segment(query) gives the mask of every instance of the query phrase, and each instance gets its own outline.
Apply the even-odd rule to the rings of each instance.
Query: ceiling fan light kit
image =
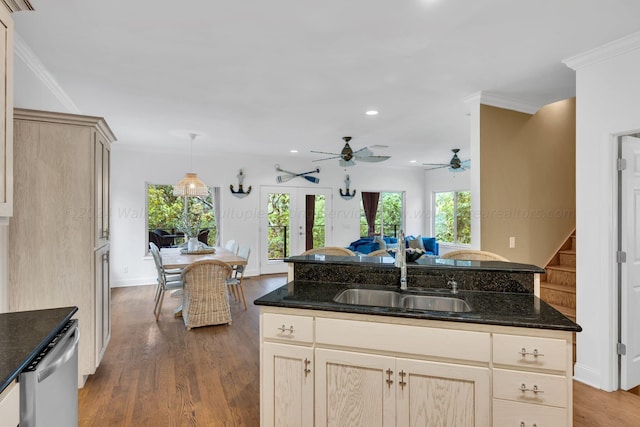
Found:
[[[352,138],[349,135],[342,138],[346,143],[340,153],[336,153],[316,151],[310,151],[315,153],[331,155],[331,157],[313,160],[314,161],[321,161],[333,159],[339,159],[339,164],[343,167],[352,166],[356,164],[356,160],[366,162],[380,162],[389,159],[391,156],[375,156],[369,148],[365,147],[355,151],[351,147],[349,143]]]
[[[457,148],[450,150],[454,153],[449,163],[445,164],[437,164],[423,163],[423,165],[428,166],[434,166],[425,170],[431,170],[443,168],[448,168],[449,171],[454,173],[466,171],[466,170],[470,169],[470,160],[461,161],[457,154],[461,150]]]

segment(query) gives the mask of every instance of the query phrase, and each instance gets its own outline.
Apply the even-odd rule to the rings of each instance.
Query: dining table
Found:
[[[163,267],[167,269],[183,268],[197,261],[208,260],[217,260],[225,262],[232,266],[245,265],[247,264],[247,260],[222,247],[217,247],[216,245],[214,253],[194,253],[196,254],[183,253],[183,248],[163,248],[160,250]]]

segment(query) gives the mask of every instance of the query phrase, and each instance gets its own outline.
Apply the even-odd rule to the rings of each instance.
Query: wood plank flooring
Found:
[[[249,309],[245,312],[241,303],[231,300],[233,322],[231,326],[215,326],[186,330],[180,318],[174,318],[172,313],[182,300],[167,295],[159,322],[155,322],[153,314],[153,285],[112,289],[112,313],[113,317],[112,338],[100,367],[79,392],[79,426],[201,426],[259,426],[259,371],[258,308],[251,303],[256,298],[286,283],[286,275],[245,278],[245,287]],[[587,427],[613,427],[640,426],[640,395],[624,392],[607,393],[574,381],[574,426]]]

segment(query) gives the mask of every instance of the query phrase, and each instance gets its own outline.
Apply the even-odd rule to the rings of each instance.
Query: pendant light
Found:
[[[209,188],[203,181],[199,179],[196,173],[189,172],[191,173],[186,173],[185,177],[173,186],[173,195],[176,196],[192,197],[201,196],[207,196],[209,193]],[[193,170],[193,157],[192,153],[193,149],[193,142],[198,134],[193,133],[189,134],[191,141],[190,156],[191,164],[190,169]]]

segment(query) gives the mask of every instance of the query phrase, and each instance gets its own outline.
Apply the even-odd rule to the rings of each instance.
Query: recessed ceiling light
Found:
[[[298,153],[298,150],[294,149],[290,150],[291,153]]]
[[[410,163],[416,163],[416,160],[410,160]]]
[[[373,116],[378,115],[378,111],[374,110],[369,110],[368,112],[367,110],[365,114],[369,116]]]

